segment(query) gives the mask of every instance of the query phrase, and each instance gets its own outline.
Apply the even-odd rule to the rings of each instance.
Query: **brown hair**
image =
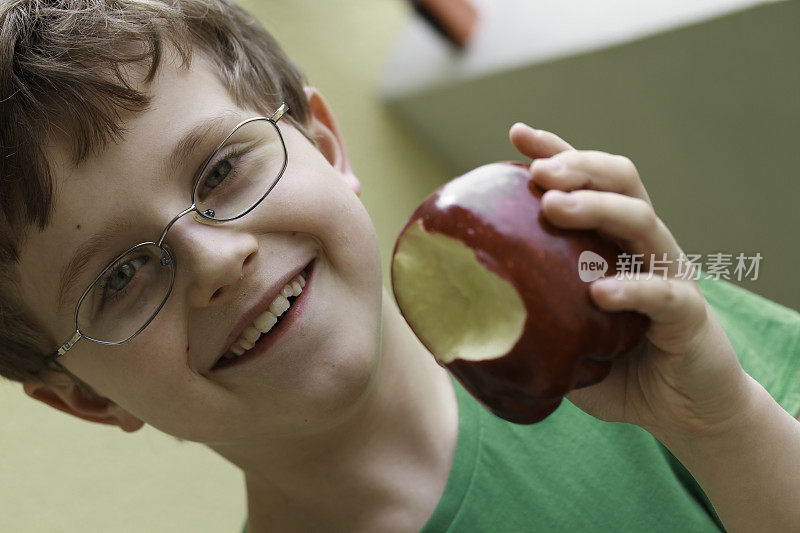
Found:
[[[285,101],[291,110],[287,119],[304,134],[310,111],[303,91],[304,77],[265,28],[231,0],[3,0],[0,6],[0,375],[15,381],[37,379],[56,343],[33,318],[16,291],[18,255],[27,231],[47,227],[53,206],[52,173],[42,147],[58,131],[60,138],[72,138],[72,158],[76,164],[122,133],[121,117],[124,112],[145,110],[149,102],[148,94],[133,88],[124,72],[143,70],[145,84],[155,77],[167,46],[174,48],[186,69],[190,66],[193,49],[204,54],[218,67],[221,78],[236,103],[267,112]]]

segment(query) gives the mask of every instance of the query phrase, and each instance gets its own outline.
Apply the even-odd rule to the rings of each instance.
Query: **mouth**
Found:
[[[275,298],[262,309],[260,314],[250,323],[211,368],[210,372],[245,363],[269,351],[286,333],[299,318],[302,314],[315,264],[314,260],[303,268],[299,274],[293,277],[284,286]]]

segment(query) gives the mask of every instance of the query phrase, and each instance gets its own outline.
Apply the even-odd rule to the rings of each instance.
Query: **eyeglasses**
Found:
[[[121,254],[104,268],[84,292],[77,303],[74,314],[75,330],[72,336],[51,356],[53,360],[63,355],[82,338],[101,344],[116,345],[129,341],[149,325],[164,305],[170,294],[174,283],[175,264],[168,246],[164,242],[167,232],[178,219],[193,211],[205,219],[222,222],[238,219],[250,212],[267,196],[282,176],[287,164],[287,150],[277,122],[289,109],[283,102],[270,117],[256,117],[245,120],[236,125],[217,147],[201,168],[192,190],[191,206],[178,214],[167,224],[157,242],[140,243]]]

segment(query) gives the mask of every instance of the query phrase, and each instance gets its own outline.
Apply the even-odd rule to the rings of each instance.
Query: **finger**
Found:
[[[528,157],[533,159],[550,157],[566,150],[574,150],[568,143],[553,133],[542,130],[537,130],[523,123],[519,122],[511,126],[509,133],[509,138],[512,143],[519,152]]]
[[[590,285],[590,294],[595,303],[602,309],[609,311],[637,311],[650,317],[652,325],[647,334],[650,342],[666,352],[677,353],[685,353],[692,348],[691,344],[697,341],[697,334],[702,328],[708,318],[705,301],[696,284],[689,281],[660,277],[654,277],[649,279],[623,280],[612,278],[601,278]]]
[[[573,229],[591,229],[624,243],[623,247],[630,253],[644,254],[646,260],[653,256],[667,262],[665,270],[672,276],[676,272],[681,251],[676,241],[666,226],[656,215],[651,205],[644,200],[616,193],[581,189],[570,192],[555,190],[546,191],[542,198],[542,210],[547,220],[559,227]]]
[[[559,189],[563,190],[590,189],[615,192],[651,202],[637,170],[631,160],[624,156],[614,155],[599,151],[582,151],[572,150],[547,159],[538,159],[530,166],[534,182],[546,189]]]

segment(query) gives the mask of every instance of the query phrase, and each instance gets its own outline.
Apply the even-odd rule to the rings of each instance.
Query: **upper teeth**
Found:
[[[247,350],[253,347],[262,334],[268,333],[276,323],[278,319],[290,306],[288,297],[298,296],[301,292],[306,283],[302,272],[293,279],[281,289],[280,294],[272,301],[267,310],[256,318],[251,326],[247,327],[225,355],[226,358],[233,358],[241,355]]]

